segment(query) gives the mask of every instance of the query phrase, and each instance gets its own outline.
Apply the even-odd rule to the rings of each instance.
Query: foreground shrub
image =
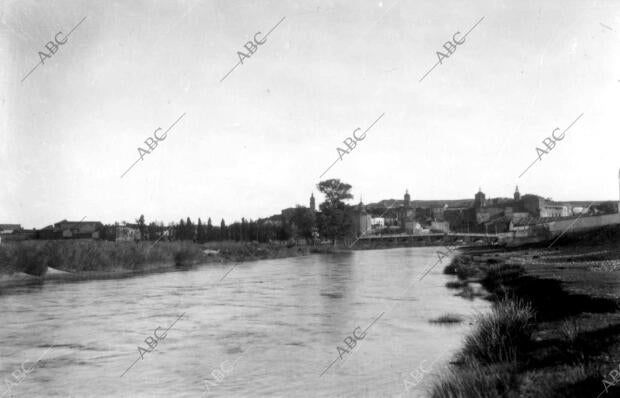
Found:
[[[491,364],[501,362],[511,362],[516,360],[517,352],[523,352],[523,347],[529,343],[533,327],[534,312],[530,304],[520,300],[505,299],[495,304],[491,314],[479,316],[474,332],[466,337],[464,347],[461,353],[461,359],[470,362],[478,362],[482,364]]]
[[[517,278],[525,273],[521,266],[517,265],[493,264],[488,267],[486,274],[482,281],[483,286],[490,291],[497,291],[505,294],[503,286],[506,282]]]
[[[514,375],[514,364],[505,364],[491,367],[482,367],[479,365],[469,367],[465,370],[460,368],[454,369],[449,375],[443,375],[442,380],[436,382],[433,387],[430,394],[431,398],[478,398],[517,397],[518,395],[507,394],[518,382]]]
[[[454,258],[449,265],[444,268],[444,274],[457,275],[460,280],[465,280],[471,277],[477,276],[481,275],[477,265],[471,261],[470,257],[463,255],[459,255]]]

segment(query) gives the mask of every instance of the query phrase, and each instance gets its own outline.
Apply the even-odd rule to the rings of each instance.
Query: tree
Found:
[[[147,234],[149,239],[152,240],[157,239],[158,231],[158,227],[156,223],[157,222],[150,222],[148,225],[147,230]]]
[[[209,217],[207,222],[206,231],[206,238],[208,241],[215,240],[214,238],[212,222],[210,217]]]
[[[322,235],[330,239],[335,243],[337,238],[343,238],[350,228],[352,224],[352,220],[350,216],[350,211],[347,211],[347,206],[344,201],[354,198],[350,192],[352,186],[342,182],[338,179],[330,179],[316,184],[319,191],[325,195],[326,199],[319,207],[321,211],[321,215],[318,220],[319,230]]]
[[[191,221],[190,217],[187,217],[186,224],[186,240],[194,240],[195,236],[195,228],[192,222]]]
[[[348,184],[342,182],[338,179],[330,179],[328,180],[322,181],[317,184],[319,191],[325,195],[326,199],[324,203],[328,203],[330,207],[335,208],[339,208],[341,203],[346,200],[352,199],[353,197],[349,191],[351,190],[352,186]]]
[[[138,224],[139,232],[140,230],[141,239],[146,240],[146,229],[145,218],[143,214],[136,220],[136,223]]]
[[[206,239],[204,228],[204,227],[202,223],[201,218],[198,218],[197,229],[196,238],[198,243],[204,243],[204,242]]]
[[[220,225],[220,239],[223,240],[227,240],[228,238],[228,233],[225,221],[222,218]]]
[[[241,241],[245,241],[246,240],[247,232],[247,221],[242,216],[240,231],[240,239]]]
[[[315,219],[314,213],[311,209],[301,206],[297,205],[295,209],[291,218],[291,222],[293,223],[296,228],[293,228],[300,237],[304,238],[308,242],[312,239],[312,235]]]
[[[180,219],[179,226],[178,224],[177,232],[176,236],[177,240],[184,240],[185,238],[186,228],[183,219]]]

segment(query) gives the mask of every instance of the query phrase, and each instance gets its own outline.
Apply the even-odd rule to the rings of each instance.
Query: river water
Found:
[[[441,274],[446,258],[419,281],[425,270],[437,262],[436,248],[400,248],[241,263],[231,270],[232,265],[203,266],[190,270],[115,280],[52,283],[4,290],[0,296],[0,396],[93,397],[223,397],[227,396],[326,397],[424,397],[432,380],[443,372],[447,360],[460,346],[474,316],[489,309],[489,304],[481,300],[470,301],[457,296],[444,285],[455,277]],[[465,321],[452,326],[430,323],[429,320],[447,313],[460,314]],[[153,350],[145,343],[156,331],[161,338]],[[413,378],[420,367],[428,371],[421,380]],[[363,338],[353,342],[353,334]],[[143,348],[141,360],[138,345]],[[20,373],[22,364],[27,373]]]

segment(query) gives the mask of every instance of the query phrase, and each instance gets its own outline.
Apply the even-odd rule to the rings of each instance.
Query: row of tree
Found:
[[[292,239],[304,239],[309,242],[319,239],[328,239],[333,241],[343,238],[350,230],[352,224],[351,207],[343,202],[353,198],[350,192],[351,185],[342,183],[337,178],[320,182],[317,186],[318,190],[325,196],[325,201],[319,205],[319,212],[315,212],[306,207],[298,206],[280,216],[274,216],[266,219],[252,220],[242,219],[227,226],[223,218],[218,226],[214,226],[210,217],[205,224],[199,217],[196,223],[188,217],[176,223],[170,223],[166,226],[161,222],[151,222],[147,224],[144,215],[140,216],[132,226],[138,229],[143,240],[155,240],[159,239],[178,240],[189,240],[201,243],[212,241],[223,241],[227,240],[268,242],[275,240],[285,241]],[[102,234],[104,239],[116,239],[116,225],[105,225]]]

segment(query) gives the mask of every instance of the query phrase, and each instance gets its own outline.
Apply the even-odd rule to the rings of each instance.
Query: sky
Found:
[[[354,201],[374,202],[402,196],[407,188],[413,199],[472,199],[480,186],[488,197],[510,197],[518,183],[521,193],[533,193],[556,200],[618,200],[620,96],[620,2],[577,0],[531,1],[228,1],[0,1],[0,223],[18,223],[27,228],[39,228],[62,220],[133,221],[143,213],[147,220],[175,221],[187,217],[228,221],[269,216],[297,204],[307,205],[319,181],[337,177],[353,186]],[[162,142],[121,178],[122,174],[139,158],[138,150],[157,128],[166,130],[181,116]],[[520,174],[538,157],[536,149],[557,127],[563,131],[577,119],[561,140],[520,178]],[[259,39],[283,19],[263,43],[224,80],[220,81],[239,61],[238,51],[259,32]],[[421,81],[422,76],[438,62],[437,51],[458,32],[458,40],[480,20],[464,41]],[[39,51],[61,31],[60,39],[79,23],[66,42],[22,81],[40,61]],[[382,115],[353,150],[339,158],[337,148],[359,128],[365,130]],[[338,159],[321,179],[320,175]]]

